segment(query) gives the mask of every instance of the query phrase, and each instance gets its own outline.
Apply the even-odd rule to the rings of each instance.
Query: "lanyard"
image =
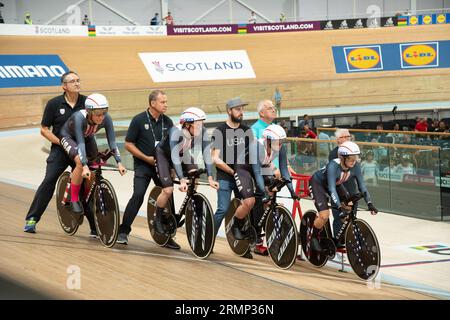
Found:
[[[152,124],[149,113],[148,109],[146,112],[149,123],[152,133],[155,143],[157,141]],[[161,115],[162,127],[161,139],[160,140],[164,139],[163,138],[165,128],[164,127],[164,119],[163,115]]]

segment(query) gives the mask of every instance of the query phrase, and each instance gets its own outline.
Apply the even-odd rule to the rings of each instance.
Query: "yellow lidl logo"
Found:
[[[441,24],[446,23],[446,15],[444,14],[439,14],[437,17],[437,23]]]
[[[408,65],[415,66],[427,66],[432,64],[436,59],[437,53],[435,49],[431,45],[425,44],[421,44],[417,45],[412,45],[406,48],[403,52],[403,59]]]
[[[427,25],[432,23],[432,17],[430,15],[427,15],[423,16],[423,24],[426,24]]]
[[[364,47],[362,48],[357,48],[350,51],[347,55],[347,59],[349,66],[354,67],[349,69],[355,69],[366,70],[375,68],[376,66],[380,64],[380,55],[378,51],[372,48]]]
[[[412,25],[416,25],[418,22],[418,17],[416,16],[411,16],[409,20],[409,24]]]

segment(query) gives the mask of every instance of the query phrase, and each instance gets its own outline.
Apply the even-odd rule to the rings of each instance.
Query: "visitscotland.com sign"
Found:
[[[154,82],[169,82],[190,81],[213,80],[236,79],[247,79],[256,77],[251,63],[245,50],[232,50],[228,51],[209,51],[175,52],[151,52],[139,53],[139,56],[151,77]]]
[[[0,88],[32,87],[47,86],[60,86],[60,78],[68,69],[67,67],[58,55],[0,55]]]

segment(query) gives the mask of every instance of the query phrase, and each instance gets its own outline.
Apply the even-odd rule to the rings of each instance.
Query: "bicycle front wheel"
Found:
[[[247,240],[239,240],[235,239],[232,233],[231,228],[233,221],[234,214],[236,210],[239,206],[241,202],[241,199],[234,198],[231,202],[229,209],[225,217],[225,228],[227,240],[231,249],[236,255],[240,256],[244,256],[250,249],[250,242]],[[249,215],[246,217],[247,221],[246,223],[250,223],[249,219]]]
[[[380,268],[381,256],[380,247],[378,241],[374,232],[367,222],[361,219],[357,219],[351,222],[346,231],[346,239],[345,239],[347,255],[350,264],[354,272],[360,279],[368,281],[373,280],[378,274]]]
[[[74,235],[77,231],[80,225],[80,221],[84,217],[73,213],[70,207],[70,199],[66,202],[63,201],[66,190],[68,183],[70,184],[70,172],[66,171],[58,178],[56,189],[56,207],[58,219],[61,226],[64,232],[69,235]],[[68,191],[70,196],[70,188]]]
[[[171,237],[175,236],[176,232],[176,228],[172,235],[161,234],[156,231],[153,226],[156,209],[156,201],[159,195],[162,191],[162,188],[156,185],[150,192],[148,200],[147,211],[147,220],[149,229],[151,236],[157,245],[162,247],[166,245]],[[171,202],[172,202],[173,194],[166,205],[166,209],[170,213],[169,215],[173,221],[175,225],[179,222],[176,221],[175,215],[173,214]]]
[[[186,223],[185,224],[187,238],[191,249],[195,256],[201,259],[207,258],[213,249],[215,239],[214,230],[214,215],[210,204],[207,198],[203,194],[195,193],[186,205],[185,218]]]
[[[308,210],[303,216],[301,221],[300,228],[300,237],[302,249],[306,257],[310,263],[317,267],[322,267],[326,264],[328,260],[328,256],[322,252],[318,252],[312,249],[310,243],[312,237],[313,231],[314,221],[317,215],[317,212],[313,210]],[[324,228],[325,235],[326,237],[326,228]]]
[[[297,229],[291,214],[284,206],[279,205],[276,206],[274,211],[270,212],[267,218],[266,223],[265,230],[267,242],[267,247],[270,257],[277,267],[284,269],[289,269],[294,263],[296,259],[298,250],[298,244]]]
[[[112,185],[107,179],[101,179],[99,184],[96,188],[94,195],[94,199],[95,203],[94,208],[94,219],[100,241],[106,247],[111,247],[115,245],[117,239],[119,226],[119,208],[116,194]]]

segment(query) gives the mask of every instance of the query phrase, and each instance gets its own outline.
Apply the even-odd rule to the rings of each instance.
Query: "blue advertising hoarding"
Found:
[[[429,68],[450,68],[450,41],[428,41],[424,42],[376,44],[340,46],[333,46],[332,49],[336,71],[336,73],[346,73],[363,72],[382,71],[405,70]]]
[[[67,67],[58,55],[0,55],[0,88],[32,87],[45,86],[60,86],[60,79],[61,75],[68,71]]]

